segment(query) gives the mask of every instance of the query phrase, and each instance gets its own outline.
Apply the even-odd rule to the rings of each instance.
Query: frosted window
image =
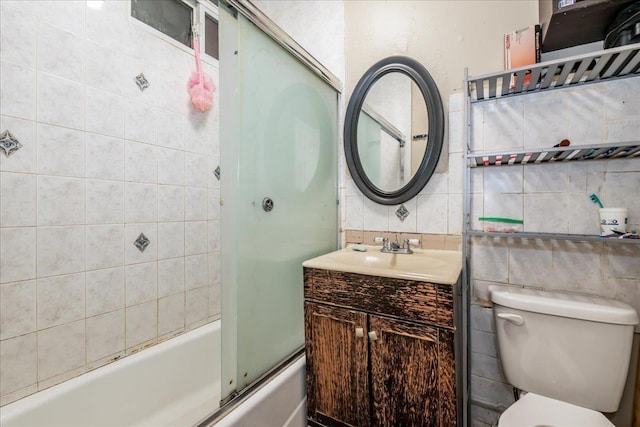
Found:
[[[191,7],[179,0],[131,0],[131,15],[135,18],[189,47],[192,47],[192,33],[191,33],[193,9]]]
[[[218,22],[213,18],[207,14],[205,14],[205,53],[210,56],[216,59],[219,59],[218,29]]]

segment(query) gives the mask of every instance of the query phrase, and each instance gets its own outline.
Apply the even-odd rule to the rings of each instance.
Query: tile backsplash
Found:
[[[187,80],[195,68],[193,52],[129,17],[129,2],[107,0],[103,2],[1,2],[0,131],[0,401],[2,405],[53,385],[219,317],[219,182],[214,172],[219,163],[219,107],[216,93],[212,110],[203,114],[190,109]],[[218,85],[217,61],[205,62],[205,70]]]

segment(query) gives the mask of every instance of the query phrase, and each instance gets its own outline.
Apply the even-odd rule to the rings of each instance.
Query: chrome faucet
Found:
[[[396,235],[396,239],[393,243],[389,238],[383,237],[385,238],[377,237],[373,240],[378,243],[382,242],[383,244],[381,252],[385,253],[402,254],[412,254],[413,252],[411,249],[411,244],[417,245],[420,241],[416,239],[404,239],[401,247],[398,241],[397,234]]]

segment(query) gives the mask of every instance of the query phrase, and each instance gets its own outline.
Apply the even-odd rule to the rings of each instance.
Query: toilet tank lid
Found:
[[[546,291],[531,289],[491,285],[489,289],[492,302],[505,307],[538,313],[605,323],[628,325],[635,325],[639,323],[638,315],[634,308],[622,302],[594,296],[553,291]]]

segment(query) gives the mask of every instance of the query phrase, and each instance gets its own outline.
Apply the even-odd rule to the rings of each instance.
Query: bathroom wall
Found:
[[[500,412],[513,403],[512,392],[503,375],[495,346],[494,328],[487,287],[493,284],[592,294],[627,302],[640,313],[640,245],[624,244],[474,237],[472,241],[472,257],[471,364],[472,414],[475,426],[487,427],[495,423]],[[640,200],[633,196],[640,180],[640,158],[629,159],[483,168],[472,168],[472,229],[482,229],[478,216],[503,216],[524,219],[524,231],[588,234],[600,233],[598,208],[588,197],[595,192],[607,207],[622,206],[629,209],[629,229],[640,230]],[[576,145],[640,140],[640,77],[627,79],[547,93],[542,93],[472,104],[472,150],[494,151],[552,146],[566,138]],[[462,120],[458,110],[449,114],[452,133],[461,130]],[[462,110],[462,97],[456,97],[456,105]]]
[[[0,153],[0,404],[5,404],[83,373],[219,317],[219,183],[213,173],[219,163],[218,98],[209,112],[201,113],[191,110],[185,84],[195,67],[192,51],[129,16],[129,1],[1,1],[0,132],[9,131],[23,146],[8,157]],[[142,232],[150,242],[143,253],[134,244]],[[218,84],[217,62],[213,60],[204,67]],[[142,72],[150,85],[143,92],[133,79]]]
[[[345,1],[346,96],[348,97],[364,72],[377,61],[390,55],[407,55],[420,61],[432,75],[439,89],[446,115],[450,105],[449,94],[461,90],[465,66],[475,75],[496,71],[503,68],[503,33],[538,23],[538,0],[513,2],[493,1],[418,2],[414,1]],[[344,230],[376,231],[379,236],[384,232],[425,233],[430,239],[433,234],[461,235],[462,231],[462,143],[450,140],[458,137],[448,124],[445,134],[445,145],[438,168],[430,181],[418,196],[403,204],[410,214],[403,222],[395,214],[399,206],[383,206],[370,201],[355,186],[349,174],[345,171],[342,226]],[[454,106],[455,112],[460,106]]]

